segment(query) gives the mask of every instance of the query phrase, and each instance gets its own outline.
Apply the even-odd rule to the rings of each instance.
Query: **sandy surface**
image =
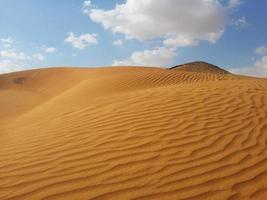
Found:
[[[131,199],[223,199],[266,199],[267,192],[267,80],[240,76],[203,69],[173,69],[123,67],[119,68],[84,69],[74,68],[65,68],[43,69],[0,75],[0,200],[15,199],[23,200],[40,199],[112,199],[116,200]]]

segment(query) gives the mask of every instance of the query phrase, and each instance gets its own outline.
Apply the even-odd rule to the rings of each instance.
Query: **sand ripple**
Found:
[[[265,199],[267,194],[267,80],[238,76],[226,73],[204,73],[182,70],[168,70],[153,68],[115,68],[91,69],[43,69],[4,75],[0,75],[0,199],[6,200],[17,199],[167,199]]]

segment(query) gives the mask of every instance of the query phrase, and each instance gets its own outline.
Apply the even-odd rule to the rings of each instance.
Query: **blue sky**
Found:
[[[60,66],[86,66],[95,67],[100,66],[123,65],[170,66],[196,60],[203,60],[223,67],[234,72],[259,76],[267,76],[267,28],[266,23],[267,15],[266,11],[267,1],[257,0],[253,1],[245,0],[144,0],[55,0],[1,0],[0,5],[0,73],[41,67]]]

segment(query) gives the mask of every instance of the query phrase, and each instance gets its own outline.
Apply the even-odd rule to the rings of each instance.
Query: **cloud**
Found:
[[[188,46],[194,46],[198,44],[196,43],[198,43],[196,39],[188,37],[182,36],[178,36],[174,38],[169,38],[165,40],[164,40],[163,44],[167,46],[181,46],[179,47]]]
[[[249,22],[248,24],[247,20],[245,16],[243,16],[237,19],[232,19],[230,23],[230,25],[236,27],[238,29],[240,29],[245,28],[249,26]]]
[[[4,50],[0,51],[0,57],[4,58],[2,59],[15,60],[27,60],[36,59],[40,61],[43,61],[44,60],[44,56],[40,53],[36,53],[30,56],[26,54],[23,52],[17,52],[16,50],[12,49],[7,49],[9,50]]]
[[[31,56],[39,61],[43,61],[44,60],[44,56],[42,54],[38,53],[34,54]]]
[[[202,40],[214,43],[223,35],[227,22],[227,9],[217,0],[152,0],[144,0],[140,1],[134,0],[126,0],[126,2],[121,4],[117,4],[115,9],[107,10],[92,8],[91,2],[86,11],[92,21],[102,24],[104,28],[112,30],[113,32],[125,34],[127,38],[133,38],[141,40],[160,38],[162,38],[165,45],[174,46],[187,46],[196,45],[198,40]],[[230,1],[231,6],[237,5],[235,1]]]
[[[43,51],[47,53],[52,53],[50,54],[57,52],[57,48],[53,47],[45,47],[44,45],[43,50]]]
[[[83,6],[82,10],[84,14],[88,14],[89,13],[91,8],[92,8],[92,5],[91,0],[85,0],[83,4]]]
[[[264,46],[260,46],[256,48],[254,52],[259,55],[262,56],[257,60],[256,60],[254,64],[252,66],[240,68],[235,68],[230,70],[231,72],[240,74],[254,76],[263,77],[267,77],[267,48]]]
[[[160,47],[152,50],[138,51],[137,51],[132,54],[129,59],[123,60],[115,60],[112,65],[115,66],[165,66],[171,63],[177,55],[176,49],[172,48]]]
[[[246,75],[252,76],[263,77],[267,78],[267,56],[263,56],[252,65],[254,66],[248,67],[239,68],[231,69],[230,71],[234,73]]]
[[[8,38],[0,38],[0,43],[1,41],[4,45],[4,47],[9,47],[13,44],[14,40],[10,37],[6,37]]]
[[[255,63],[254,68],[255,71],[251,71],[256,75],[267,77],[267,56],[263,56],[262,58]]]
[[[6,49],[0,50],[0,73],[7,73],[15,71],[20,71],[30,67],[28,66],[30,66],[27,62],[32,61],[30,62],[37,61],[42,61],[44,60],[44,56],[40,53],[28,54],[24,52],[19,51],[15,49],[11,49],[10,48]],[[0,38],[0,43],[6,44],[10,44],[10,45],[14,43],[14,40],[10,37],[6,37],[8,38]],[[48,48],[42,49],[47,51],[48,52],[52,52],[56,50],[48,46]],[[44,45],[43,48],[45,47]],[[27,66],[29,67],[24,67]]]
[[[69,32],[71,33],[68,33],[68,37],[65,40],[65,42],[72,44],[73,47],[79,49],[83,49],[89,44],[97,44],[98,42],[97,38],[97,34],[93,33],[94,34],[88,34],[90,33],[79,35],[81,36],[76,36],[73,32]]]
[[[36,53],[31,55],[28,55],[23,52],[19,52],[13,49],[6,49],[8,50],[4,50],[0,51],[0,59],[3,58],[0,61],[0,73],[7,73],[15,71],[19,71],[24,70],[26,65],[29,66],[27,63],[27,61],[32,61],[36,60],[38,61],[42,61],[44,60],[44,56],[40,53]]]
[[[10,44],[14,42],[12,38],[10,37],[6,38],[0,38],[0,41],[4,43],[10,43]]]
[[[12,61],[8,60],[2,60],[4,61],[0,61],[0,73],[7,73],[15,71],[19,71],[23,69],[21,66],[17,64]]]
[[[121,40],[117,40],[113,42],[113,45],[118,47],[122,47],[123,45],[123,41]]]
[[[24,55],[26,54],[22,52],[18,52],[15,50],[2,50],[1,52],[0,50],[0,55],[2,58],[9,59],[25,60],[26,60],[30,59],[30,57],[26,55]]]
[[[242,5],[242,1],[240,0],[229,0],[228,4],[228,8],[231,9],[232,9],[240,5],[241,3]]]
[[[91,1],[84,1],[83,12],[87,14],[93,22],[100,23],[106,30],[110,30],[115,33],[120,33],[125,35],[126,39],[136,39],[140,41],[160,41],[159,47],[151,50],[137,51],[132,53],[129,59],[121,60],[115,60],[112,65],[143,65],[164,66],[172,62],[178,53],[176,51],[177,47],[196,46],[201,41],[205,41],[211,43],[216,43],[222,36],[226,28],[229,24],[229,19],[231,14],[231,10],[241,4],[241,0],[227,0],[223,1],[215,0],[146,0],[139,1],[135,0],[126,0],[111,9],[102,9],[93,6]],[[235,22],[237,26],[245,25],[246,18],[240,18]],[[120,42],[116,40],[113,44],[120,47]]]
[[[255,50],[255,53],[259,55],[267,55],[267,47],[263,46],[259,46],[261,47],[257,47]]]

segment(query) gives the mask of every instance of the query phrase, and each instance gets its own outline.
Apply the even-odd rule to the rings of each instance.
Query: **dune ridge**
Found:
[[[267,79],[256,78],[234,75],[214,66],[201,63],[193,63],[170,69],[139,67],[112,67],[88,69],[76,68],[61,68],[41,69],[0,75],[0,199],[138,199],[264,199],[267,193]]]

